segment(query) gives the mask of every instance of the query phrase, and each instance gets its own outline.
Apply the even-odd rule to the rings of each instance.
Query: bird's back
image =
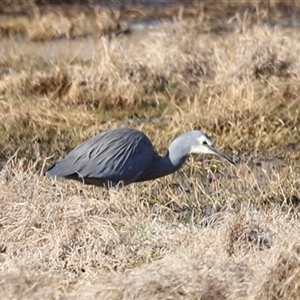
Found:
[[[87,183],[94,184],[98,181],[100,185],[108,181],[114,185],[120,182],[127,184],[136,180],[139,176],[147,167],[151,161],[153,154],[153,147],[151,142],[147,136],[141,132],[136,130],[125,128],[107,131],[99,134],[82,143],[69,153],[65,158],[54,165],[47,171],[46,176],[55,176],[84,181]]]

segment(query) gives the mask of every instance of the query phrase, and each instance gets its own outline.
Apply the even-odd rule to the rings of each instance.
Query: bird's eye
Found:
[[[207,145],[207,141],[203,141],[203,145]]]

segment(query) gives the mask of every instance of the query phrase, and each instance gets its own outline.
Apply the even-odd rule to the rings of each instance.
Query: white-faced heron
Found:
[[[55,164],[46,172],[46,176],[55,176],[80,181],[90,185],[105,186],[127,185],[134,182],[138,182],[150,180],[165,176],[178,170],[184,163],[188,155],[193,153],[214,154],[219,156],[225,159],[232,164],[235,164],[232,159],[214,147],[209,137],[201,131],[190,131],[183,134],[176,138],[170,145],[166,156],[161,156],[156,153],[149,138],[143,133],[137,130],[125,128],[103,132],[89,139],[78,146],[73,150],[63,159]]]

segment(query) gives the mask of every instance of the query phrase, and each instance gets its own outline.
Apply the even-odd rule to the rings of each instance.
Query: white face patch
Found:
[[[212,144],[211,140],[204,135],[197,139],[198,143],[198,145],[195,145],[191,147],[190,153],[196,153],[211,154],[215,154],[215,152],[211,150],[208,146],[212,146]]]
[[[202,136],[197,139],[200,145],[207,145],[212,146],[212,141],[206,136],[204,135]]]
[[[191,155],[192,153],[196,154],[200,153],[205,154],[213,154],[223,158],[232,164],[235,165],[234,161],[229,157],[225,154],[223,153],[213,146],[213,144],[209,137],[208,137],[204,134],[201,131],[199,136],[199,133],[196,141],[194,145],[193,144],[189,152]]]

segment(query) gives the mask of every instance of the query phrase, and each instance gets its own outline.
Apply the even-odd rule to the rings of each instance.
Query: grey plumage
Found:
[[[73,150],[63,159],[52,166],[45,174],[50,177],[54,176],[81,181],[85,183],[100,186],[115,186],[118,184],[125,185],[135,182],[150,180],[164,176],[176,171],[182,166],[189,153],[207,153],[216,154],[224,158],[231,163],[234,164],[232,160],[224,154],[214,148],[210,140],[205,134],[200,131],[190,131],[180,136],[172,142],[165,157],[159,156],[154,150],[151,142],[147,136],[141,132],[133,129],[125,128],[103,132],[89,139],[78,146]]]

